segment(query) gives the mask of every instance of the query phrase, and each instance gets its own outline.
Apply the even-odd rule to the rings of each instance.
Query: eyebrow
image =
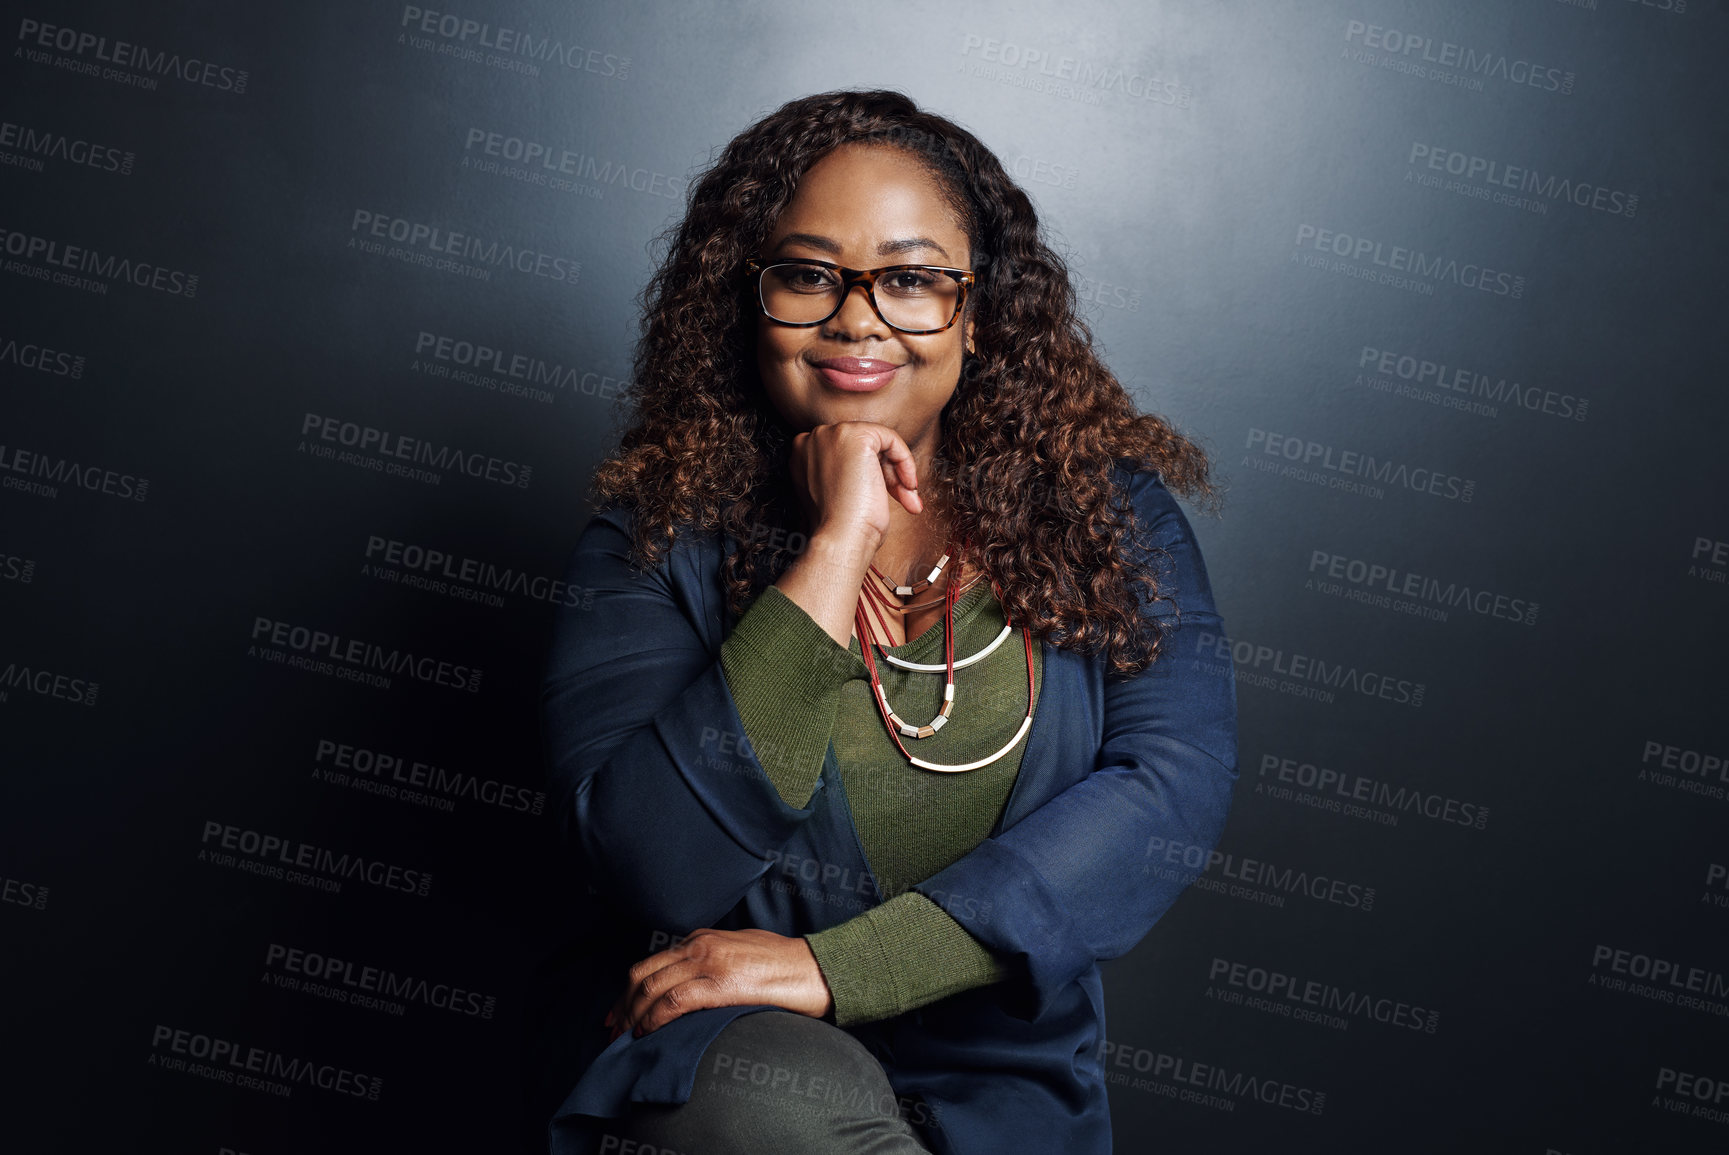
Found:
[[[877,249],[878,255],[885,256],[899,254],[922,248],[932,248],[946,259],[952,259],[945,249],[933,240],[923,237],[916,237],[882,242]],[[836,256],[840,255],[841,247],[835,240],[815,234],[805,233],[791,233],[782,238],[775,247],[776,252],[792,244],[802,245]]]

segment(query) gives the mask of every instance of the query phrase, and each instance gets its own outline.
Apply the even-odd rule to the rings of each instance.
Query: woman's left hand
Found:
[[[702,928],[692,932],[677,945],[642,959],[630,968],[626,989],[605,1020],[614,1037],[626,1030],[645,1035],[689,1011],[716,1006],[770,1004],[821,1019],[833,1007],[832,994],[805,939],[758,929],[726,930]]]

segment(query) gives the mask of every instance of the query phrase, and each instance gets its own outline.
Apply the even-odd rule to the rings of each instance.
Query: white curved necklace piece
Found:
[[[942,772],[959,772],[972,770],[989,764],[1001,758],[1020,741],[1032,723],[1033,717],[1029,714],[1024,718],[1014,737],[998,751],[987,757],[970,763],[958,765],[946,765],[933,763],[908,755],[909,760],[913,765],[930,770]]]
[[[994,640],[978,652],[964,659],[957,659],[954,668],[957,670],[982,660],[994,651],[1013,631],[1012,625],[1006,623]],[[946,673],[947,667],[945,663],[916,663],[907,661],[884,652],[881,656],[894,666],[914,672]]]

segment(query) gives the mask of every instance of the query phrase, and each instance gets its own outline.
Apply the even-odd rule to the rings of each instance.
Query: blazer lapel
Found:
[[[1092,771],[1092,761],[1078,752],[1098,749],[1102,733],[1102,688],[1098,683],[1100,662],[1041,642],[1043,661],[1039,692],[1019,771],[1008,802],[992,834],[999,834]]]

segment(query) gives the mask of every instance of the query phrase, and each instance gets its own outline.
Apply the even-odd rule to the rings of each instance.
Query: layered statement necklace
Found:
[[[873,616],[885,639],[892,639],[886,613],[907,614],[936,606],[938,599],[912,604],[892,600],[877,583],[901,599],[915,597],[933,585],[955,554],[946,551],[926,577],[908,586],[892,582],[872,563],[862,588],[863,595],[855,608],[855,628],[876,701],[892,741],[912,765],[928,770],[952,773],[977,769],[999,760],[1018,744],[1031,726],[1035,692],[1031,634],[1023,628],[1027,675],[1027,710],[1013,738],[992,755],[966,764],[941,764],[915,757],[902,742],[902,736],[920,740],[935,735],[950,720],[955,706],[955,671],[984,659],[998,648],[1014,628],[1007,621],[994,640],[977,652],[958,661],[955,656],[954,606],[963,591],[954,581],[947,582],[940,600],[944,613],[944,662],[940,664],[913,663],[887,653],[888,645],[875,642],[870,620]],[[929,723],[918,727],[900,718],[890,705],[880,678],[873,651],[880,649],[882,659],[897,667],[916,673],[942,673],[945,677],[942,705]],[[1000,590],[992,580],[992,588],[1001,602]],[[978,581],[977,575],[967,582],[966,590]]]

